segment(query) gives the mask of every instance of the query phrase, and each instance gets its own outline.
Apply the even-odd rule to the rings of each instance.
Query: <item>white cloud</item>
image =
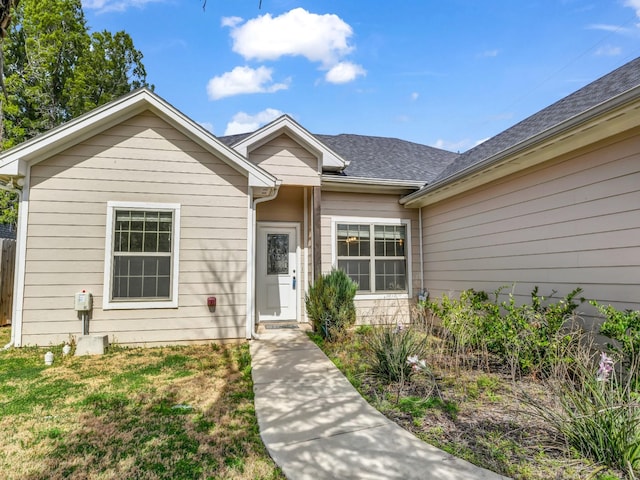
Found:
[[[442,149],[453,152],[463,152],[474,146],[479,144],[486,140],[486,139],[477,142],[467,139],[456,141],[448,141],[443,139],[439,139],[430,146],[437,148]]]
[[[605,31],[615,33],[624,34],[628,34],[632,32],[631,29],[616,25],[602,24],[592,24],[586,28]]]
[[[484,51],[479,54],[478,55],[479,58],[488,58],[497,57],[500,51],[498,49],[494,49],[492,50],[488,50]]]
[[[221,26],[234,28],[235,27],[239,24],[243,22],[243,18],[235,16],[231,16],[233,17],[223,17],[221,21]]]
[[[269,14],[262,15],[245,22],[241,17],[225,17],[221,20],[222,25],[231,29],[230,35],[233,42],[232,50],[248,61],[253,60],[264,61],[277,60],[284,56],[301,56],[312,62],[320,64],[320,68],[325,71],[325,81],[336,84],[348,83],[367,73],[362,66],[343,59],[354,49],[348,42],[353,33],[352,28],[338,16],[333,14],[322,15],[311,13],[302,8],[296,8],[276,17]],[[256,68],[243,66],[210,79],[207,86],[209,98],[214,100],[234,95],[250,93],[268,93],[289,88],[290,78],[282,83],[274,83],[272,79],[273,70],[264,66]]]
[[[411,96],[411,100],[413,101],[417,101],[419,97],[419,93],[417,92],[412,92]]]
[[[640,0],[627,0],[624,2],[624,6],[632,8],[636,11],[636,15],[640,18]]]
[[[272,69],[262,66],[256,69],[246,66],[238,66],[231,71],[210,79],[207,85],[207,92],[210,99],[215,100],[235,95],[253,93],[271,93],[288,88],[289,81],[282,83],[273,83],[272,78]]]
[[[279,110],[271,108],[268,108],[254,115],[251,115],[244,112],[239,112],[234,115],[232,119],[227,125],[224,135],[231,135],[252,132],[256,130],[265,124],[283,115],[283,112]]]
[[[615,46],[607,45],[599,48],[594,52],[596,56],[616,56],[621,55],[622,51],[621,47]]]
[[[141,8],[150,3],[160,3],[166,0],[82,0],[82,6],[87,9],[96,10],[100,13],[115,11],[121,12],[126,10],[131,7]]]
[[[325,80],[330,83],[338,84],[347,83],[355,80],[358,76],[362,76],[366,75],[366,71],[359,65],[348,62],[340,62],[331,68],[325,75]]]
[[[339,62],[342,58],[353,50],[348,41],[353,34],[352,28],[338,16],[334,14],[328,14],[320,15],[309,12],[302,8],[296,8],[279,16],[273,17],[268,14],[252,19],[241,25],[233,25],[231,35],[233,42],[233,50],[248,60],[276,60],[283,56],[302,56],[313,62],[320,62],[324,68],[329,68]]]
[[[214,127],[212,123],[210,122],[198,122],[200,126],[201,126],[205,129],[211,133],[214,133]]]

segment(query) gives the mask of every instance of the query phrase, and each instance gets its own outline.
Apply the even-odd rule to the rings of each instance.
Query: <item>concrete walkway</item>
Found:
[[[262,438],[271,456],[290,480],[355,479],[449,479],[454,480],[479,479],[494,480],[506,478],[457,458],[423,442],[385,417],[367,403],[317,346],[310,341],[303,331],[296,329],[272,329],[260,333],[260,339],[251,342],[251,349],[256,413]]]

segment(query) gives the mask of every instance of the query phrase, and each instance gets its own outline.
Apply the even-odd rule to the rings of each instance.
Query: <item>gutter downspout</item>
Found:
[[[299,311],[299,318],[301,322],[304,314],[305,323],[308,319],[307,318],[306,311],[303,307],[304,298],[306,295],[309,282],[309,202],[308,188],[304,187],[303,192],[304,199],[303,200],[303,232],[302,236],[303,244],[303,260],[304,264],[303,269],[304,275],[300,283],[302,286],[302,299]]]
[[[249,199],[251,206],[249,225],[248,239],[247,243],[249,264],[248,267],[248,283],[249,287],[248,292],[248,314],[246,338],[259,340],[259,336],[256,331],[255,318],[255,290],[256,278],[255,271],[256,267],[255,254],[255,249],[257,229],[256,215],[257,205],[261,203],[275,199],[279,192],[280,183],[279,181],[272,193],[265,197],[254,199],[252,190],[249,195]]]
[[[22,190],[13,185],[13,179],[8,184],[0,185],[0,190],[6,191],[18,194],[18,201],[19,209],[21,209],[22,199]],[[16,335],[17,325],[16,321],[12,318],[11,329],[11,335],[9,343],[5,345],[2,349],[7,350],[16,344]],[[17,300],[15,297],[15,279],[16,275],[14,273],[14,301],[13,299],[14,306],[12,306],[12,312],[15,313],[15,304]],[[19,235],[16,235],[16,257],[18,257],[18,243]],[[18,217],[18,225],[16,231],[19,232],[20,230],[19,226],[20,222],[20,214]],[[17,273],[18,269],[16,265],[15,272]],[[13,318],[15,315],[12,314]]]
[[[424,295],[425,290],[424,279],[424,262],[423,239],[422,211],[422,207],[420,207],[418,212],[419,216],[418,220],[419,234],[419,247],[420,269],[420,294]]]

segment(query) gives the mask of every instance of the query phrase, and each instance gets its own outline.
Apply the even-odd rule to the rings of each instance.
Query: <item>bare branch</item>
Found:
[[[202,7],[204,11],[206,8],[207,0],[203,0],[203,2]],[[259,0],[259,9],[261,9],[262,1],[263,0]]]

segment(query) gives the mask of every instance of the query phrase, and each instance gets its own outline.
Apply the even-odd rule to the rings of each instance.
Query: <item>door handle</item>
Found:
[[[295,290],[296,288],[296,281],[295,270],[293,270],[292,285],[292,289]]]

